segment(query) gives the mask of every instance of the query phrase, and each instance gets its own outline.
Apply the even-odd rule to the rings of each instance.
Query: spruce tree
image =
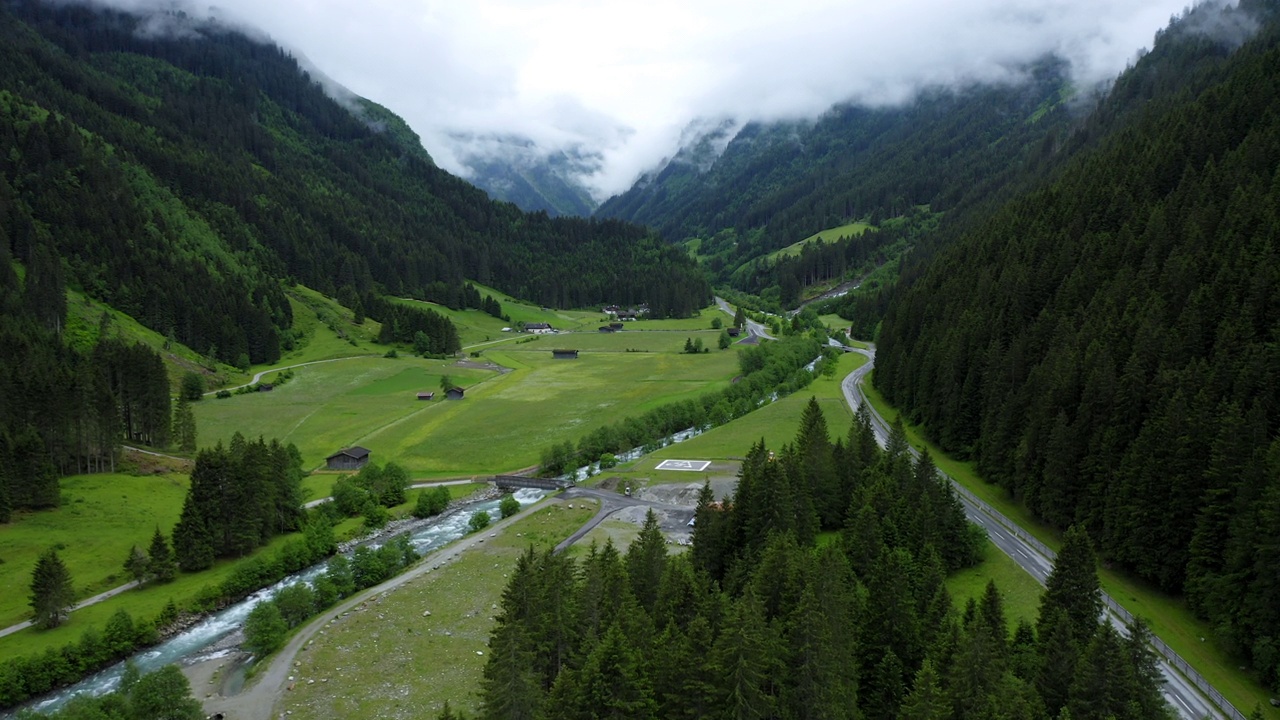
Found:
[[[1041,598],[1037,633],[1042,636],[1046,631],[1052,609],[1061,609],[1066,615],[1071,625],[1072,635],[1076,642],[1084,644],[1091,638],[1098,625],[1102,608],[1095,557],[1090,540],[1083,526],[1073,525],[1064,535],[1063,544],[1056,557],[1053,569],[1046,581],[1046,588]]]
[[[667,561],[666,543],[654,511],[649,509],[639,536],[632,542],[627,551],[625,563],[633,594],[641,608],[652,615]]]
[[[939,677],[931,659],[926,658],[916,674],[912,690],[903,701],[899,716],[903,720],[944,720],[950,716],[950,705],[939,684]]]
[[[148,553],[149,560],[148,567],[149,574],[158,582],[165,583],[172,581],[177,573],[178,565],[174,558],[169,543],[157,526],[152,538]]]
[[[57,627],[66,618],[74,604],[74,591],[68,570],[55,549],[49,548],[38,560],[32,574],[30,604],[34,612],[33,621],[36,626],[45,629]]]
[[[214,561],[214,551],[209,530],[190,492],[185,500],[181,515],[173,531],[173,553],[177,566],[188,573],[206,569],[212,566]]]
[[[147,555],[135,544],[131,549],[124,564],[124,568],[133,580],[140,584],[145,582],[149,573],[149,561]]]

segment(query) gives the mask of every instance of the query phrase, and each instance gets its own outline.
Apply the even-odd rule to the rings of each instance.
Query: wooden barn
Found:
[[[421,401],[429,401],[434,399],[435,393],[433,392],[418,392],[417,395],[417,399]]]
[[[362,468],[369,462],[370,451],[362,447],[356,446],[340,451],[326,458],[326,468],[330,470],[358,470]]]
[[[448,388],[446,395],[446,399],[451,400],[460,400],[464,398],[464,392],[463,388],[458,387]]]
[[[579,351],[575,349],[552,349],[553,359],[577,359],[579,355]]]

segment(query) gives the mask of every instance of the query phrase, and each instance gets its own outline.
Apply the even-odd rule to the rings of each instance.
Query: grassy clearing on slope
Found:
[[[0,531],[0,586],[9,589],[0,595],[0,628],[27,620],[30,615],[28,591],[32,572],[39,556],[50,547],[56,547],[71,576],[78,597],[82,599],[127,582],[123,566],[130,548],[136,544],[146,550],[156,526],[167,533],[177,521],[189,482],[186,477],[178,475],[138,477],[120,474],[70,476],[61,480],[62,506],[56,509],[15,513],[14,520]]]
[[[1155,633],[1197,670],[1240,710],[1247,713],[1258,703],[1263,704],[1265,717],[1280,718],[1280,711],[1269,706],[1270,692],[1244,672],[1235,670],[1238,665],[1224,648],[1214,641],[1211,628],[1193,615],[1181,598],[1171,596],[1113,570],[1099,569],[1099,577],[1104,590],[1129,611],[1146,619]],[[928,448],[938,467],[1054,550],[1059,548],[1062,539],[1056,530],[1038,521],[1019,503],[1010,498],[1003,488],[983,481],[970,463],[958,462],[944,454],[937,446],[925,440],[919,428],[906,424],[908,439],[917,449]],[[869,401],[889,423],[900,414],[887,403],[870,382],[864,382],[863,388]]]
[[[277,709],[295,719],[349,717],[410,718],[436,717],[447,699],[453,709],[475,717],[479,709],[476,693],[487,656],[495,608],[516,558],[532,544],[539,552],[561,541],[595,514],[595,505],[574,501],[574,511],[557,502],[549,503],[504,529],[498,536],[463,552],[456,559],[368,602],[359,610],[329,625],[298,657],[300,664],[294,671],[298,681],[293,692],[285,693]]]
[[[296,338],[294,350],[283,350],[279,361],[270,366],[258,366],[253,369],[258,370],[306,362],[374,353],[382,354],[386,348],[375,344],[381,325],[367,317],[360,326],[353,323],[353,313],[335,300],[304,286],[298,285],[288,289],[286,294],[291,306],[293,317],[292,335]]]
[[[129,591],[72,613],[67,621],[56,629],[45,631],[30,628],[0,638],[0,657],[12,657],[32,654],[78,641],[83,633],[90,627],[102,632],[111,615],[123,608],[136,620],[153,620],[171,599],[180,608],[186,606],[207,586],[217,586],[229,577],[240,563],[260,556],[269,557],[275,554],[281,546],[301,535],[296,533],[275,538],[267,545],[242,559],[220,561],[211,569],[194,574],[180,573],[173,582],[161,585],[151,585]],[[161,525],[162,532],[169,532],[181,510],[182,498],[178,498],[172,509],[173,520],[168,527]],[[145,550],[155,526],[139,528],[139,535],[145,535],[144,542],[138,542]],[[76,536],[76,542],[80,542],[94,534],[81,527]],[[111,562],[102,569],[107,570],[123,565],[123,555],[121,560]],[[19,585],[25,598],[29,579]]]
[[[793,244],[767,255],[768,260],[775,260],[780,257],[793,256],[799,255],[804,245],[810,242],[830,243],[841,239],[860,235],[873,227],[869,223],[861,222],[855,222],[823,230]]]
[[[185,372],[198,372],[206,377],[206,383],[213,389],[247,382],[248,376],[231,366],[221,363],[216,363],[216,372],[205,369],[206,360],[200,353],[177,342],[171,343],[168,350],[164,349],[167,338],[162,334],[145,327],[132,317],[73,290],[67,290],[67,315],[64,336],[68,345],[87,355],[97,343],[104,330],[108,336],[119,338],[127,344],[141,343],[159,353],[164,361],[171,389],[176,391]]]

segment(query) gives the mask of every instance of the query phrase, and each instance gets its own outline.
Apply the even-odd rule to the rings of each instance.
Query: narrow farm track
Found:
[[[258,371],[249,382],[238,386],[230,387],[212,391],[205,392],[203,396],[212,396],[221,391],[234,391],[257,384],[264,376],[270,373],[317,364],[334,362],[346,360],[375,357],[380,357],[375,354],[363,354],[357,355],[312,361]]]

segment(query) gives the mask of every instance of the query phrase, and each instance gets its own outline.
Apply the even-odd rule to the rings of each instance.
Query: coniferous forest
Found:
[[[291,325],[291,311],[280,282],[300,282],[333,297],[363,298],[370,294],[427,298],[439,285],[461,288],[466,280],[489,284],[533,302],[559,307],[646,303],[657,316],[686,315],[710,302],[708,285],[689,258],[639,226],[619,222],[550,218],[491,201],[483,192],[437,168],[404,122],[376,104],[351,96],[336,102],[281,49],[219,26],[195,21],[177,11],[142,17],[86,6],[24,0],[0,5],[0,230],[14,260],[30,264],[42,246],[65,266],[67,283],[204,353],[234,363],[243,354],[256,364],[279,358],[281,332]]]
[[[653,513],[624,555],[607,543],[580,561],[531,549],[519,559],[501,600],[481,689],[482,718],[629,718],[1112,718],[1127,720],[1173,717],[1160,694],[1160,676],[1140,622],[1124,635],[1097,621],[1101,605],[1091,543],[1084,531],[1069,532],[1033,625],[1022,621],[1012,631],[996,586],[958,612],[942,581],[948,573],[976,562],[981,541],[927,454],[913,461],[900,425],[883,451],[877,445],[865,410],[845,438],[832,445],[816,403],[809,403],[795,441],[775,453],[758,444],[748,453],[733,500],[717,504],[705,486],[697,508],[691,550],[671,557]]]
[[[1189,75],[1176,99],[1160,103],[1071,163],[1052,184],[1012,201],[907,273],[907,286],[887,299],[874,380],[889,401],[909,411],[949,451],[974,459],[984,477],[1005,487],[1042,518],[1062,528],[1078,523],[1087,529],[1103,558],[1171,592],[1186,594],[1187,602],[1273,686],[1280,684],[1280,431],[1280,253],[1276,235],[1280,228],[1280,33],[1269,5],[1255,2],[1246,8],[1267,21],[1251,41]],[[1195,45],[1166,43],[1162,53],[1191,53]]]

